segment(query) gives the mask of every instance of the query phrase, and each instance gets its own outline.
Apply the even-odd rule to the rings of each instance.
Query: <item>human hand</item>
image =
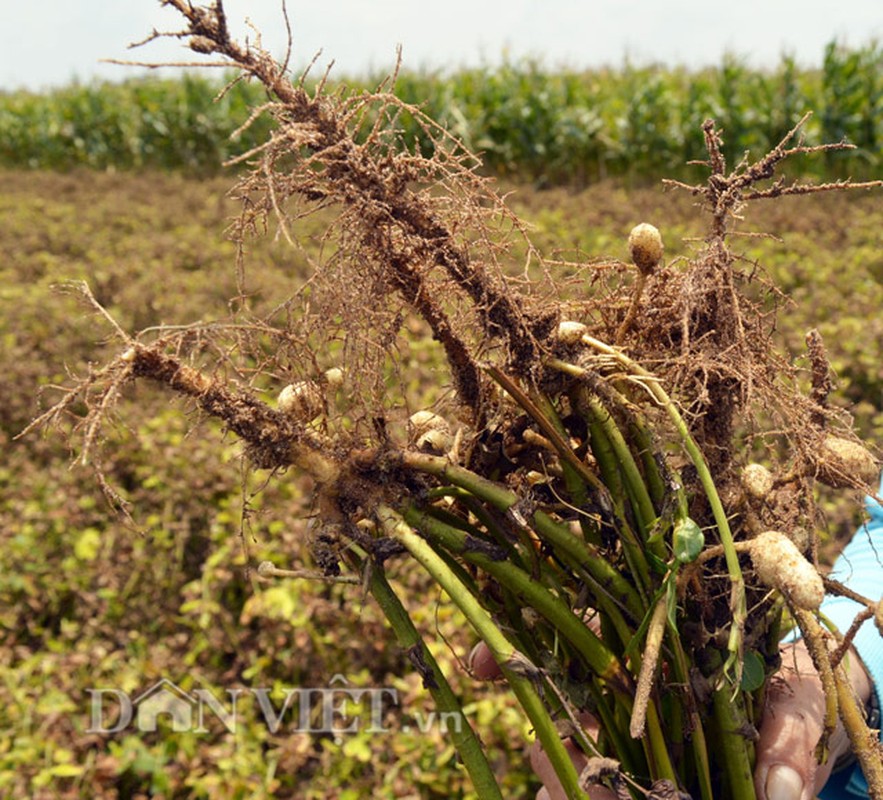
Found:
[[[814,750],[823,730],[825,699],[821,681],[803,640],[782,648],[782,666],[777,676],[770,682],[764,714],[756,750],[755,783],[758,800],[810,800],[824,787],[839,757],[849,751],[850,743],[841,723],[829,739],[829,758],[822,764],[817,764]],[[854,692],[863,705],[868,703],[872,690],[870,679],[854,651],[848,654],[849,676]]]
[[[841,724],[829,739],[829,757],[823,765],[816,762],[815,748],[823,729],[825,701],[821,682],[803,640],[782,648],[782,666],[777,676],[770,681],[766,706],[756,748],[755,783],[758,800],[810,800],[824,787],[838,758],[849,750],[850,744]],[[565,800],[565,794],[539,743],[535,742],[529,749],[530,766],[543,784],[535,800]],[[487,647],[480,642],[469,655],[472,673],[479,679],[492,679],[499,676],[500,670]],[[870,679],[854,651],[849,652],[850,679],[854,690],[861,703],[867,703],[872,691]],[[569,740],[565,746],[579,772],[587,764],[587,757]],[[616,795],[604,786],[589,786],[588,790],[593,800],[616,800]],[[598,725],[588,714],[581,719],[591,734]]]
[[[566,795],[550,762],[546,756],[538,740],[529,747],[528,754],[531,768],[543,785],[536,796],[536,800],[566,800]],[[499,677],[501,673],[500,669],[486,645],[482,642],[475,646],[469,658],[470,670],[475,677],[482,680],[489,680]],[[563,745],[579,773],[588,764],[588,757],[569,739]],[[586,788],[593,800],[617,800],[616,795],[605,786],[591,785]],[[590,714],[584,713],[579,716],[579,720],[586,732],[593,737],[597,735],[598,723]]]

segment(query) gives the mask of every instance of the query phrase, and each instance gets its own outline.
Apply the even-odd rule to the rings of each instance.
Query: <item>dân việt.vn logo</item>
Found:
[[[390,687],[352,687],[344,676],[336,674],[326,687],[270,689],[264,688],[236,688],[217,692],[200,688],[188,691],[167,678],[163,678],[134,696],[117,688],[90,688],[90,718],[89,733],[114,734],[126,730],[156,732],[162,721],[173,732],[208,733],[210,724],[216,727],[218,723],[231,733],[235,733],[238,720],[245,713],[263,720],[273,735],[281,731],[331,734],[336,737],[357,732],[382,733],[391,730],[383,724],[390,708],[398,705],[398,690]],[[416,728],[423,731],[440,724],[444,730],[459,731],[463,721],[458,712],[412,714]]]

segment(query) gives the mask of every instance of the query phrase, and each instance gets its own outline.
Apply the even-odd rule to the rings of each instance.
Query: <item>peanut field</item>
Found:
[[[111,512],[86,469],[69,469],[70,454],[56,435],[12,440],[56,395],[53,387],[110,355],[92,313],[63,288],[67,281],[83,279],[120,324],[129,329],[227,319],[230,298],[237,296],[234,247],[223,235],[237,206],[224,198],[228,179],[192,180],[165,173],[107,174],[82,170],[66,174],[6,171],[2,176],[2,389],[0,438],[6,454],[0,473],[2,643],[0,647],[0,796],[45,798],[185,797],[240,798],[474,797],[442,731],[419,732],[413,718],[433,708],[414,669],[386,632],[383,620],[359,586],[290,581],[268,587],[257,582],[253,568],[264,558],[282,564],[310,563],[300,481],[243,480],[237,442],[219,440],[211,422],[188,434],[192,423],[147,384],[127,390],[112,437],[114,457],[104,465],[108,480],[125,491],[137,530]],[[806,328],[820,329],[839,377],[835,401],[853,408],[862,434],[879,443],[883,434],[883,258],[879,250],[881,215],[879,197],[826,195],[777,202],[754,227],[783,239],[744,239],[744,256],[760,260],[798,304],[782,316],[778,334],[799,352]],[[223,689],[236,686],[324,686],[343,664],[351,686],[395,686],[401,703],[388,719],[388,733],[331,739],[269,729],[256,714],[240,722],[239,732],[89,735],[90,687],[113,686],[134,692],[164,675],[188,688]],[[512,185],[511,205],[532,225],[535,242],[566,260],[581,252],[624,258],[627,233],[635,220],[663,220],[668,259],[688,255],[699,232],[691,199],[652,185],[636,190],[609,181],[577,193]],[[531,797],[535,786],[520,751],[525,726],[501,688],[477,685],[458,664],[473,644],[460,619],[420,575],[402,565],[394,581],[427,601],[410,611],[431,640],[439,630],[448,642],[433,649],[464,696],[510,797]],[[256,311],[264,310],[310,270],[279,241],[258,240],[252,247],[249,292]],[[435,397],[433,348],[412,352],[428,379],[410,389],[416,397]],[[850,535],[855,518],[829,497],[829,541]],[[324,229],[315,219],[299,232],[308,241]]]

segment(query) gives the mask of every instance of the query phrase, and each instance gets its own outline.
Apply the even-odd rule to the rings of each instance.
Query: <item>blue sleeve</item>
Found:
[[[830,576],[870,599],[879,599],[883,593],[883,507],[870,496],[865,499],[869,520],[861,526],[835,563]],[[868,620],[860,628],[854,640],[854,646],[870,676],[879,706],[883,687],[883,638],[872,620]],[[852,768],[832,775],[820,796],[829,800],[845,800],[868,797],[868,787],[860,768],[856,763]],[[857,613],[864,607],[844,597],[827,596],[819,610],[843,632],[848,629]],[[878,495],[883,497],[883,477]]]
[[[843,583],[856,592],[875,601],[883,595],[883,506],[869,496],[866,500],[866,507],[869,517],[868,521],[862,525],[836,561],[830,577]],[[883,688],[883,639],[871,618],[862,625],[854,641],[854,645],[877,690]],[[843,632],[847,630],[855,617],[864,607],[844,597],[827,596],[819,610]],[[879,494],[883,495],[883,480]]]

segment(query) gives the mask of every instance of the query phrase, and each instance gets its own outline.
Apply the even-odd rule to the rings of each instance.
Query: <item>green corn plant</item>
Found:
[[[708,211],[708,236],[689,264],[666,264],[659,230],[641,224],[628,240],[631,259],[579,303],[580,320],[565,319],[546,265],[512,278],[502,267],[511,241],[498,233],[522,228],[477,173],[477,161],[420,110],[385,92],[345,93],[295,80],[267,53],[230,39],[221,2],[202,8],[183,0],[166,0],[184,19],[181,36],[196,52],[213,54],[263,86],[270,99],[262,108],[274,127],[271,136],[239,157],[251,167],[235,190],[244,210],[233,232],[243,241],[276,220],[282,237],[296,245],[295,223],[311,210],[335,208],[335,254],[277,317],[252,319],[246,303],[236,324],[126,333],[84,288],[82,293],[115,331],[122,353],[73,388],[33,426],[50,423],[84,406],[82,459],[100,463],[101,425],[126,385],[138,380],[158,381],[241,439],[253,470],[295,471],[311,479],[318,526],[315,561],[330,579],[346,568],[359,574],[443,712],[463,714],[457,699],[385,576],[391,559],[426,572],[485,642],[544,748],[569,798],[590,797],[589,783],[604,782],[624,797],[754,798],[752,729],[759,721],[763,688],[774,671],[783,618],[799,624],[865,768],[875,800],[883,799],[883,773],[814,615],[819,599],[794,592],[794,578],[762,565],[768,548],[793,548],[813,584],[822,582],[814,567],[775,526],[784,516],[814,529],[813,484],[816,477],[863,489],[877,468],[872,456],[843,432],[844,421],[826,406],[826,361],[815,346],[813,391],[807,396],[789,362],[772,349],[766,303],[730,248],[729,239],[746,203],[839,188],[842,184],[810,186],[771,179],[787,157],[846,146],[804,147],[795,126],[761,159],[728,167],[721,135],[712,120],[702,124],[708,181],[694,185],[670,182],[700,198]],[[407,316],[422,320],[445,361],[451,389],[448,406],[409,413]],[[782,434],[768,456],[775,478],[762,498],[741,477],[752,452],[742,439],[765,423]],[[501,796],[477,734],[466,728],[454,741],[481,797]],[[295,376],[272,404],[235,374],[257,374],[270,387],[283,366]],[[428,158],[402,140],[398,120],[404,113],[432,148]],[[590,758],[585,774],[577,774],[558,735],[564,730]],[[543,128],[545,110],[521,110],[522,119]],[[597,736],[580,723],[583,710],[599,720]]]
[[[502,65],[444,73],[401,70],[392,89],[405,104],[415,106],[461,141],[466,151],[482,153],[483,168],[491,173],[547,185],[582,185],[598,178],[616,175],[642,179],[684,174],[684,164],[703,158],[701,122],[713,116],[727,133],[726,154],[733,163],[749,149],[755,154],[773,147],[809,108],[820,116],[804,130],[813,141],[848,140],[859,148],[848,165],[871,177],[879,165],[880,47],[873,43],[853,50],[832,42],[826,49],[819,69],[798,69],[793,58],[784,55],[776,71],[754,70],[732,55],[715,69],[691,70],[631,66],[584,71],[550,70],[536,60],[506,60]],[[226,81],[206,78],[191,72],[175,80],[147,79],[68,86],[42,94],[23,92],[0,93],[0,161],[8,166],[177,169],[202,174],[215,170],[231,155],[259,145],[269,133],[263,118],[239,133],[231,146],[232,120],[245,118],[264,99],[257,84],[239,83],[226,88]],[[404,110],[397,120],[403,143],[426,158],[436,146],[417,119]],[[842,155],[832,152],[815,166],[794,161],[790,171],[821,171],[841,178],[845,166]],[[337,85],[371,93],[384,78],[338,80]]]
[[[872,167],[879,163],[880,151],[879,111],[881,100],[880,66],[883,55],[877,43],[855,50],[847,50],[833,41],[825,49],[822,72],[822,88],[824,103],[821,119],[823,134],[827,141],[847,140],[856,146],[858,155]],[[832,152],[828,157],[830,168],[842,174],[845,167],[842,156]]]

